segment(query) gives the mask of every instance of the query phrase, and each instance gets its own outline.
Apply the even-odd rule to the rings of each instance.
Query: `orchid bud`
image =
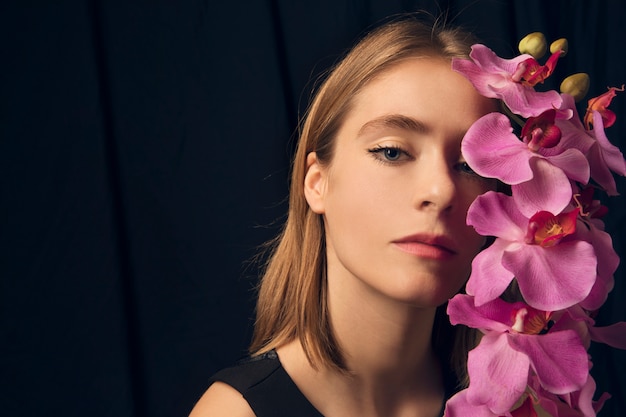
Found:
[[[588,74],[584,73],[577,73],[571,75],[564,79],[560,86],[560,91],[563,93],[568,94],[572,96],[576,102],[578,102],[583,99],[586,95],[588,91],[590,83],[590,79]]]
[[[554,53],[558,51],[562,51],[560,56],[562,57],[566,55],[568,51],[568,42],[566,38],[561,38],[551,43],[550,48],[550,53]]]
[[[518,48],[521,54],[530,54],[533,58],[538,59],[542,57],[546,52],[547,48],[547,44],[545,36],[540,32],[534,32],[525,36],[519,43]]]

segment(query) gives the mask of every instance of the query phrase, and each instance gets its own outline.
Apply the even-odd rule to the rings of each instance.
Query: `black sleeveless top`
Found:
[[[324,417],[306,398],[283,368],[275,351],[271,351],[262,355],[242,360],[232,367],[221,370],[209,379],[209,384],[218,381],[228,384],[240,392],[255,413],[257,417]],[[454,394],[456,386],[456,380],[450,373],[444,376],[445,392],[445,399],[449,398]],[[443,406],[440,415],[443,416]]]

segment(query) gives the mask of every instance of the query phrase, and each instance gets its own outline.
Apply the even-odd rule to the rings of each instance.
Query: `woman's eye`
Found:
[[[467,162],[460,162],[457,164],[459,171],[460,171],[465,173],[474,175],[478,175],[469,165]]]
[[[377,159],[382,162],[398,162],[411,156],[408,153],[402,149],[398,147],[388,146],[380,146],[368,151]]]
[[[392,161],[398,160],[401,156],[401,152],[399,149],[395,148],[385,148],[382,153],[383,153],[384,157],[389,160]]]

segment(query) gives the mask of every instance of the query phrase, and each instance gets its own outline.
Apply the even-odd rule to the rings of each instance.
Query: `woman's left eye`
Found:
[[[463,161],[458,163],[457,164],[458,170],[464,173],[475,175],[478,175],[469,165],[467,162]]]

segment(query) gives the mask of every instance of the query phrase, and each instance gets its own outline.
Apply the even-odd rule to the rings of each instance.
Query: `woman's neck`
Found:
[[[332,329],[343,355],[346,367],[358,378],[368,381],[374,386],[378,384],[381,388],[402,384],[412,384],[416,381],[428,380],[432,384],[433,373],[439,374],[440,370],[432,349],[431,337],[435,313],[435,308],[420,308],[392,299],[361,283],[355,284],[349,280],[339,279],[335,281],[328,279],[328,308]]]
[[[431,347],[431,337],[435,308],[419,308],[390,299],[363,285],[356,285],[345,280],[328,279],[328,308],[332,329],[350,375],[346,375],[331,369],[314,370],[306,360],[300,344],[296,341],[279,350],[279,355],[287,371],[310,401],[327,417],[338,415],[385,416],[422,416],[437,415],[443,399],[443,386],[440,366]]]

